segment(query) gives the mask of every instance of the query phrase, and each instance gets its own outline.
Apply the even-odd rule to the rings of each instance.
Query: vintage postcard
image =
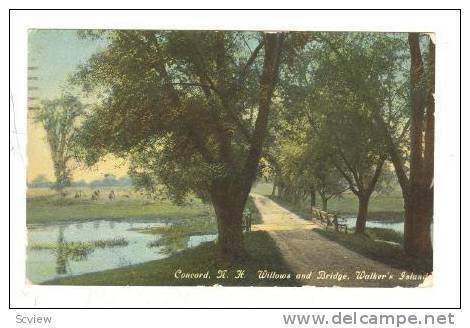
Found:
[[[25,280],[31,285],[134,286],[211,286],[432,287],[433,263],[433,231],[435,67],[435,34],[422,32],[358,32],[174,30],[89,30],[29,29],[28,36],[27,169],[26,218],[27,235]]]

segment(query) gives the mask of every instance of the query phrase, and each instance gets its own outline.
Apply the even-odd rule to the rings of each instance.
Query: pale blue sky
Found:
[[[39,69],[30,72],[30,76],[37,76],[39,80],[30,82],[30,86],[38,87],[38,90],[32,91],[30,96],[38,97],[41,100],[48,98],[53,98],[59,96],[66,84],[66,80],[69,75],[76,70],[77,65],[84,62],[94,53],[105,45],[104,41],[100,40],[84,39],[78,37],[77,30],[29,30],[28,44],[29,66],[35,66]]]

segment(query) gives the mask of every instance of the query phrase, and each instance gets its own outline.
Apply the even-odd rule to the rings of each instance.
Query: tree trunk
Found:
[[[237,200],[230,196],[228,192],[212,196],[217,219],[218,233],[218,243],[217,241],[218,254],[220,261],[226,263],[236,263],[243,255],[242,215],[244,203],[242,204]]]
[[[424,70],[419,41],[419,35],[415,33],[409,33],[409,40],[411,59],[411,98],[412,102],[411,129],[410,174],[409,183],[404,193],[405,201],[405,252],[409,255],[427,261],[431,264],[428,270],[432,271],[432,256],[431,225],[433,213],[433,196],[434,118],[434,60],[435,52],[434,45],[430,39],[429,52],[429,79],[426,86]]]
[[[315,207],[316,207],[316,191],[314,186],[311,186],[310,189],[310,203],[311,209]]]
[[[413,235],[414,230],[413,228],[414,208],[413,210],[414,205],[406,190],[402,188],[402,193],[404,201],[404,212],[405,210],[404,217],[404,247],[406,254],[410,250],[414,248],[413,243],[414,238]]]
[[[322,200],[322,209],[323,211],[327,211],[328,209],[327,202],[328,204],[328,199],[322,195],[320,195]]]
[[[365,233],[366,221],[367,221],[368,205],[370,197],[369,195],[360,195],[362,196],[358,196],[359,200],[359,206],[356,223],[355,233],[357,234],[361,234]]]
[[[236,263],[243,255],[242,213],[254,180],[255,180],[259,162],[266,133],[273,94],[277,78],[284,36],[281,34],[268,33],[264,35],[265,41],[265,53],[262,73],[260,78],[258,112],[253,133],[251,137],[251,144],[241,172],[234,181],[230,178],[225,181],[215,181],[212,187],[211,194],[217,218],[218,228],[218,247],[219,255],[222,261],[230,263]],[[228,152],[223,152],[225,157],[224,162],[230,168],[231,159]]]
[[[273,182],[273,186],[271,196],[274,197],[276,196],[276,189],[277,185],[275,179]]]
[[[404,243],[405,252],[409,255],[429,262],[429,271],[432,271],[432,257],[433,251],[431,234],[431,230],[433,207],[433,193],[431,187],[427,191],[423,190],[409,196],[405,201],[405,245]]]

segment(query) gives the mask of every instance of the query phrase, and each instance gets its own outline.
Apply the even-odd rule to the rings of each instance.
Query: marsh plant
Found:
[[[147,244],[147,247],[152,248],[157,247],[161,247],[161,252],[166,255],[175,253],[185,249],[189,239],[189,236],[185,235],[181,235],[177,234],[173,235],[165,235],[152,241]]]
[[[122,237],[109,239],[90,241],[71,241],[67,242],[60,238],[60,236],[58,242],[37,242],[29,245],[28,248],[32,250],[50,250],[54,252],[58,255],[66,257],[71,259],[75,261],[84,260],[91,253],[97,248],[116,247],[123,247],[129,244],[128,240]]]

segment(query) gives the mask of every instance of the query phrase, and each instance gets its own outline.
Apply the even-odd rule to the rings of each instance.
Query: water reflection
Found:
[[[366,223],[366,227],[369,228],[382,228],[391,229],[398,232],[403,233],[404,229],[404,223],[402,222],[397,222],[377,221],[367,221]],[[345,223],[348,227],[349,228],[355,228],[356,221],[356,217],[347,217],[342,219],[342,223]]]
[[[67,263],[67,254],[64,236],[64,227],[60,227],[57,241],[56,258],[56,270],[57,274],[64,274],[68,271],[66,269]]]
[[[163,222],[90,221],[88,222],[28,227],[28,244],[26,269],[28,279],[34,283],[38,283],[55,278],[92,272],[101,271],[163,258],[189,247],[194,247],[204,242],[214,240],[217,235],[197,236],[170,237],[162,235],[154,235],[140,232],[136,230],[147,228],[169,226]],[[149,247],[149,243],[156,243],[153,247]]]
[[[402,234],[404,234],[404,222],[398,222],[378,221],[367,221],[366,224],[366,228],[380,228],[389,229],[393,230]],[[342,223],[344,223],[351,229],[355,229],[356,219],[355,217],[345,217],[347,218],[342,218]],[[433,241],[433,224],[431,224],[431,238]]]

